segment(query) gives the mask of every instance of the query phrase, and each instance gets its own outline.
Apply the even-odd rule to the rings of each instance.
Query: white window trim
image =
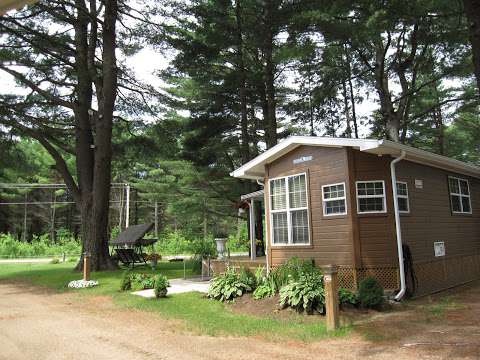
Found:
[[[346,185],[345,181],[340,183],[328,184],[322,186],[322,200],[323,206],[322,204],[323,210],[323,216],[325,217],[329,217],[347,215],[348,210],[347,209],[346,189]],[[341,213],[327,214],[326,213],[326,206],[327,202],[332,201],[336,201],[339,200],[344,200],[345,204],[345,211]],[[337,186],[339,185],[343,185],[344,191],[344,196],[342,197],[333,198],[325,199],[325,195],[324,188],[328,187]]]
[[[299,246],[311,246],[310,225],[310,214],[308,210],[309,208],[309,196],[308,181],[307,172],[300,173],[286,176],[277,177],[270,179],[268,184],[270,217],[270,243],[272,247]],[[296,176],[300,176],[305,175],[305,183],[307,206],[305,207],[295,208],[291,209],[290,207],[289,190],[288,179]],[[308,243],[293,244],[292,239],[292,233],[293,229],[291,221],[291,212],[299,210],[307,210],[308,239]],[[287,214],[288,240],[286,244],[274,244],[273,219],[273,213],[286,212]],[[271,185],[273,181],[280,179],[285,179],[286,199],[286,209],[272,210],[272,197],[271,195],[272,191]]]
[[[407,200],[407,211],[399,210],[399,213],[403,213],[406,214],[410,213],[409,196],[408,183],[403,181],[397,181],[397,184],[403,184],[406,186],[406,190],[407,194],[405,195],[399,195],[397,190],[397,198],[403,198]]]
[[[357,213],[360,214],[368,214],[383,213],[387,213],[386,198],[386,192],[385,181],[383,180],[367,180],[365,181],[356,181],[356,193],[357,209]],[[383,198],[383,210],[381,211],[360,211],[359,200],[361,198]],[[383,185],[383,195],[358,195],[358,185],[362,183],[375,183],[380,181]]]
[[[449,197],[451,208],[452,213],[455,214],[472,214],[471,196],[471,192],[468,179],[456,177],[454,176],[448,176],[448,183]],[[463,205],[462,201],[460,201],[460,206],[461,204],[462,211],[453,211],[452,195],[459,196],[461,200],[462,198],[463,197],[468,198],[469,202],[470,211],[468,212],[463,211]],[[459,191],[461,191],[460,182],[460,180],[465,181],[467,184],[469,195],[465,195],[460,193],[454,193],[450,187],[450,179],[452,179],[456,180],[459,188]]]

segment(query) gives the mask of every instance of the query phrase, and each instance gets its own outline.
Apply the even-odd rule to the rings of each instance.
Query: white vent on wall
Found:
[[[439,242],[434,242],[434,249],[435,257],[440,257],[445,256],[445,245],[443,241]]]
[[[419,189],[423,189],[423,180],[419,179],[415,179],[415,188]]]

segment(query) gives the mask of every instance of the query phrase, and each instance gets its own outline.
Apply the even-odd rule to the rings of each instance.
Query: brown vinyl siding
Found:
[[[365,267],[376,266],[390,266],[398,264],[395,235],[395,221],[393,209],[393,202],[391,185],[390,166],[391,157],[387,156],[380,157],[355,150],[352,150],[353,154],[352,159],[354,172],[353,177],[355,181],[368,181],[383,180],[385,184],[385,188],[387,212],[385,213],[358,214],[356,207],[356,188],[353,188],[352,194],[352,200],[355,206],[355,214],[354,221],[356,221],[358,228],[360,250],[361,266]]]
[[[302,146],[276,160],[267,166],[267,180],[274,178],[303,173],[307,173],[307,179],[310,220],[310,245],[302,246],[273,246],[269,243],[271,265],[275,266],[282,263],[292,256],[309,259],[314,259],[316,264],[321,265],[329,264],[352,265],[353,259],[352,225],[350,216],[351,211],[349,199],[347,199],[347,215],[328,217],[323,217],[322,192],[322,185],[344,182],[346,183],[346,195],[349,191],[347,150],[343,148],[312,147]],[[313,160],[294,165],[293,160],[304,156],[313,156]],[[269,209],[269,198],[265,208]],[[270,228],[270,220],[268,215],[268,225]],[[267,237],[270,242],[270,231]]]
[[[317,265],[335,264],[341,266],[341,285],[355,290],[363,277],[374,276],[387,288],[393,290],[398,289],[398,260],[392,188],[390,170],[391,156],[378,156],[350,148],[300,146],[266,166],[265,191],[266,227],[269,262],[270,266],[276,266],[295,256],[306,259],[314,259]],[[410,246],[418,283],[417,295],[429,293],[480,278],[480,179],[465,176],[429,166],[403,160],[396,164],[397,180],[407,182],[410,213],[401,214],[402,241]],[[306,173],[308,198],[310,245],[276,246],[271,245],[269,179],[292,175]],[[373,181],[384,180],[386,200],[386,213],[357,214],[356,181]],[[472,214],[452,214],[448,182],[448,175],[469,180]],[[328,217],[323,216],[322,186],[345,182],[347,214]],[[437,241],[444,241],[446,252],[446,257],[435,257],[433,243]],[[295,165],[292,160],[311,155],[312,160]],[[423,188],[418,190],[415,186],[415,179],[423,180]]]
[[[402,238],[404,242],[409,245],[415,262],[435,260],[433,243],[437,241],[445,241],[446,257],[480,254],[480,180],[466,176],[427,166],[406,161],[402,161],[397,166],[397,177],[399,181],[404,181],[408,183],[410,207],[410,214],[401,215]],[[451,213],[450,196],[448,185],[448,175],[469,180],[472,214],[455,214]],[[415,184],[415,179],[423,180],[423,189],[416,189]]]

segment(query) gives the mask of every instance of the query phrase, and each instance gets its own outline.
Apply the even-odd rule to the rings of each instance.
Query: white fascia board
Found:
[[[297,147],[302,145],[313,146],[336,147],[350,147],[355,148],[363,152],[379,155],[390,155],[395,157],[400,156],[402,150],[406,152],[406,160],[444,169],[446,170],[480,178],[480,167],[479,167],[450,158],[394,142],[387,140],[364,139],[338,138],[303,136],[291,136],[276,145],[229,174],[237,178],[260,180],[265,177],[265,165],[270,163],[291,151]]]
[[[434,167],[475,177],[480,178],[480,167],[467,163],[451,158],[401,144],[386,140],[380,140],[380,148],[390,149],[389,154],[393,156],[398,156],[403,151],[407,153],[406,160]]]
[[[307,136],[291,136],[276,145],[232,172],[231,171],[230,175],[237,178],[252,179],[262,179],[265,174],[265,165],[272,162],[282,156],[299,146],[305,145],[310,146],[341,147],[345,147],[347,146],[359,148],[360,150],[365,149],[372,149],[379,146],[379,141],[377,140],[341,138],[317,137]]]

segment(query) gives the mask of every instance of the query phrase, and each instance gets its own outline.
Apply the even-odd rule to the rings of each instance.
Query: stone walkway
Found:
[[[198,292],[207,293],[209,288],[210,282],[208,278],[204,278],[204,281],[200,278],[191,278],[189,279],[175,279],[169,280],[170,284],[170,287],[168,287],[168,294],[174,294],[190,292]],[[151,298],[155,297],[154,290],[152,289],[148,289],[134,292],[131,294],[141,296],[147,298]]]

